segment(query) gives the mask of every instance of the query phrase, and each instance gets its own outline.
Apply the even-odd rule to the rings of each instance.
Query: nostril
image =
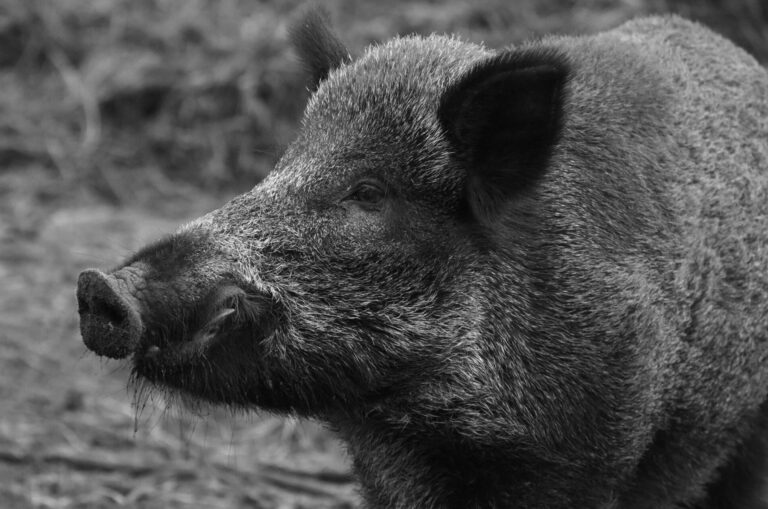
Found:
[[[116,325],[126,322],[127,318],[125,311],[116,304],[111,304],[97,295],[98,296],[93,296],[91,301],[86,303],[86,311],[83,313],[89,313],[99,317],[109,323]]]
[[[77,295],[81,334],[87,347],[99,354],[114,358],[122,358],[131,353],[137,346],[142,328],[142,323],[133,297],[124,289],[120,288],[115,277],[96,270],[89,270],[81,273],[78,282]]]
[[[78,312],[80,316],[91,315],[113,324],[118,324],[127,321],[127,314],[123,300],[111,287],[97,283],[91,283],[86,290],[78,293]]]

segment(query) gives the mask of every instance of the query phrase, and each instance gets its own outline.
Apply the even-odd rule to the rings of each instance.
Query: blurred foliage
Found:
[[[20,171],[35,178],[34,193],[55,197],[78,189],[121,203],[144,197],[182,197],[195,190],[230,191],[249,188],[267,173],[293,135],[307,97],[302,72],[287,41],[287,25],[300,1],[266,2],[254,0],[3,0],[0,11],[0,165],[4,171]],[[763,0],[522,0],[514,3],[497,0],[429,2],[390,2],[338,0],[324,2],[353,53],[359,53],[365,46],[400,33],[455,32],[468,39],[497,47],[548,32],[588,32],[608,28],[630,17],[644,13],[674,11],[705,22],[748,49],[764,62],[768,59],[768,8]],[[0,194],[17,191],[0,181]]]

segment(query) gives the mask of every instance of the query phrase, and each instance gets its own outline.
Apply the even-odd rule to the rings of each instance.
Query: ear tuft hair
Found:
[[[309,87],[312,91],[316,90],[320,82],[325,79],[332,70],[351,60],[351,56],[345,46],[330,28],[327,11],[321,7],[311,6],[302,11],[295,19],[289,29],[291,41],[300,59],[310,75]]]
[[[553,51],[530,51],[510,50],[498,54],[478,64],[457,81],[443,96],[438,113],[439,119],[456,156],[467,169],[467,197],[471,209],[480,218],[492,216],[510,196],[532,184],[544,171],[560,134],[563,114],[565,85],[569,74],[565,57]]]

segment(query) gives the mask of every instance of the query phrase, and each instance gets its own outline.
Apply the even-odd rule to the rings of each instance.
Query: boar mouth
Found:
[[[81,333],[86,346],[99,355],[117,359],[132,357],[135,369],[140,375],[159,381],[172,372],[187,369],[225,350],[239,350],[252,347],[253,340],[269,336],[275,330],[276,317],[274,300],[262,292],[239,285],[231,281],[222,281],[206,294],[192,303],[184,304],[178,296],[164,294],[166,298],[149,298],[150,292],[136,292],[135,287],[125,283],[125,275],[106,274],[97,270],[88,270],[80,274],[77,293],[79,308]]]

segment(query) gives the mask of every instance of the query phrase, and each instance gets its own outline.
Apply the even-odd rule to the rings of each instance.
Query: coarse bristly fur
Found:
[[[114,329],[136,340],[130,355],[137,377],[210,401],[312,417],[328,423],[348,445],[367,508],[761,508],[764,502],[768,371],[768,73],[747,54],[705,28],[676,17],[646,17],[594,36],[550,38],[495,51],[448,36],[404,37],[371,47],[355,61],[315,14],[295,35],[316,87],[304,114],[302,130],[272,174],[254,189],[142,251],[112,271],[84,274],[79,295],[87,345],[101,355],[124,356],[109,340]],[[131,309],[131,322],[118,313]]]

